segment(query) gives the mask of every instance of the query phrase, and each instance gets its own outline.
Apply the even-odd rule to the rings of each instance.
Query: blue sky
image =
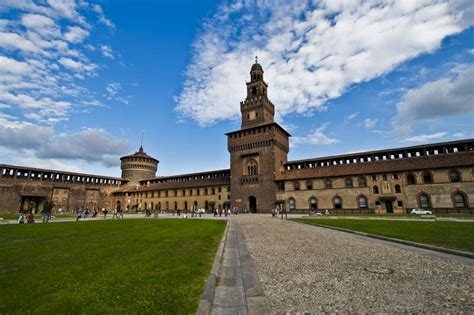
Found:
[[[269,96],[277,110],[276,120],[292,134],[289,160],[474,137],[474,128],[474,9],[470,1],[382,1],[378,2],[340,1],[168,1],[2,0],[0,4],[0,162],[120,176],[119,156],[137,151],[143,131],[145,151],[160,160],[158,175],[164,175],[227,168],[229,164],[225,133],[240,128],[239,103],[245,96],[245,83],[255,55],[259,56],[269,88]]]

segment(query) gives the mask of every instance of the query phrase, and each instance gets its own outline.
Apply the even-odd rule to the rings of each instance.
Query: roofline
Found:
[[[273,125],[275,125],[289,137],[291,137],[291,134],[290,134],[282,127],[277,123],[275,122],[270,123],[261,125],[260,125],[253,127],[242,129],[241,129],[234,131],[229,132],[224,135],[229,135],[238,133],[242,131],[246,131],[256,129],[262,127]]]
[[[14,168],[16,169],[27,170],[45,172],[59,173],[69,175],[87,176],[90,177],[98,177],[117,180],[124,181],[128,182],[128,180],[120,177],[116,177],[101,175],[93,174],[81,173],[58,170],[50,169],[45,169],[30,167],[16,165],[4,164],[0,164],[0,168]]]
[[[474,137],[469,139],[443,142],[426,144],[411,146],[377,150],[361,152],[354,153],[340,154],[342,155],[325,156],[312,158],[297,160],[293,160],[285,162],[284,165],[292,164],[297,163],[311,162],[317,160],[339,159],[343,158],[352,157],[364,156],[370,154],[377,154],[393,152],[407,150],[422,149],[424,148],[437,147],[445,145],[450,145],[461,144],[465,143],[474,142]]]

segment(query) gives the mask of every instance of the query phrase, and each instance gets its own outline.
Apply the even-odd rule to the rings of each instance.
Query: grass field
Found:
[[[0,218],[2,218],[5,220],[16,220],[18,217],[18,213],[8,213],[4,214],[0,214]],[[72,213],[68,213],[66,214],[52,214],[57,218],[65,218],[76,217],[76,214]],[[34,216],[35,220],[37,220],[41,221],[43,214],[35,214]]]
[[[0,314],[33,312],[46,314],[113,313],[137,313],[188,314],[195,313],[226,223],[218,220],[185,220],[181,219],[153,220],[132,220],[102,221],[0,226]]]
[[[428,244],[470,252],[474,252],[474,222],[429,222],[407,221],[383,220],[361,220],[339,219],[322,219],[302,218],[293,220],[308,223],[313,223],[364,232],[366,233],[385,236],[405,240]]]
[[[413,218],[419,218],[420,216],[421,215],[411,214],[332,214],[331,212],[330,216],[348,216],[353,217],[351,216],[358,217],[394,217]],[[442,213],[438,214],[434,214],[434,216],[439,217],[465,218],[474,219],[474,214],[464,213]]]

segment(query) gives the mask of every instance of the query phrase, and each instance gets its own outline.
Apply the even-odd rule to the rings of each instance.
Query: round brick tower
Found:
[[[122,178],[127,179],[131,182],[137,182],[141,180],[150,179],[155,179],[159,161],[156,159],[148,155],[143,151],[143,147],[141,146],[138,151],[133,154],[125,156],[120,158],[121,162]]]

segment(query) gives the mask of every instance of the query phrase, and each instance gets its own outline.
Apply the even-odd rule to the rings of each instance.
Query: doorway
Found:
[[[385,200],[386,208],[386,213],[393,213],[393,205],[392,201],[388,200],[386,202]]]
[[[251,213],[256,213],[257,211],[257,200],[255,196],[249,196],[248,200],[248,204],[249,210]]]

